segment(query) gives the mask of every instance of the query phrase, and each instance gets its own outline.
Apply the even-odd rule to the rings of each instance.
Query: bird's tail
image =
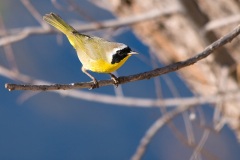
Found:
[[[45,21],[59,30],[65,34],[68,35],[71,33],[72,33],[76,31],[73,27],[66,23],[61,17],[54,13],[48,13],[50,14],[45,14],[47,15],[43,16],[43,20]]]

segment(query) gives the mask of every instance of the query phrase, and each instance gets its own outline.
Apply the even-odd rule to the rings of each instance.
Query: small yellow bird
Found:
[[[86,71],[88,70],[99,73],[109,73],[116,86],[118,85],[118,81],[116,76],[110,72],[115,71],[121,67],[132,54],[138,54],[130,49],[127,45],[121,43],[111,42],[101,38],[93,36],[82,34],[78,32],[71,26],[64,21],[61,17],[54,13],[50,13],[43,16],[43,20],[56,28],[66,35],[68,39],[71,44],[76,50],[79,59],[82,64],[82,72],[89,76],[93,81],[93,85],[90,89],[98,88],[98,81],[91,75]]]

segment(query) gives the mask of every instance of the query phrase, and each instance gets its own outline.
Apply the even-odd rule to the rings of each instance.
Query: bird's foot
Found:
[[[94,78],[92,82],[93,82],[91,86],[92,87],[88,89],[90,90],[95,89],[95,88],[99,88],[99,84],[97,80]]]
[[[118,79],[114,74],[110,73],[108,74],[112,77],[111,78],[114,82],[115,87],[117,88],[119,84],[119,80]]]

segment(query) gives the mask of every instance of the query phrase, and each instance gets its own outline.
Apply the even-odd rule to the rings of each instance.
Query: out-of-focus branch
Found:
[[[144,153],[145,153],[146,149],[146,148],[150,142],[154,135],[156,135],[156,132],[160,130],[164,125],[170,121],[175,117],[181,113],[194,106],[183,105],[178,107],[172,111],[164,114],[162,117],[155,121],[155,122],[147,131],[144,136],[141,140],[139,145],[136,151],[132,157],[131,159],[134,160],[140,160]],[[202,148],[202,150],[199,150],[197,151],[202,153],[202,154],[210,159],[218,159],[213,155],[209,155],[211,154]],[[193,147],[197,147],[197,145],[193,143],[189,143],[188,145],[190,145]]]
[[[42,21],[42,16],[40,14],[30,2],[29,0],[21,0],[22,3],[31,14],[41,25],[43,28],[48,29],[49,29],[49,25],[48,25]]]
[[[66,11],[71,11],[71,9],[69,7],[65,8],[67,6],[64,7],[60,4],[59,4],[57,0],[51,0],[51,2],[55,8],[59,9],[57,10]]]
[[[193,154],[192,155],[190,159],[191,160],[201,159],[200,158],[199,159],[200,155],[199,153],[203,153],[202,150],[203,152],[203,147],[205,144],[209,136],[210,132],[210,130],[206,129],[205,129],[201,139],[199,143],[196,147]]]
[[[5,54],[8,62],[11,67],[14,72],[18,72],[18,67],[16,61],[16,59],[14,55],[12,46],[9,43],[8,45],[4,45],[3,48]],[[3,20],[1,16],[0,17],[0,30],[2,30],[3,34],[7,35],[6,34],[6,28]]]
[[[210,45],[201,52],[193,57],[190,58],[184,61],[181,61],[164,67],[155,69],[151,71],[141,73],[133,75],[118,78],[119,84],[122,84],[141,80],[148,79],[165,74],[171,72],[175,71],[180,69],[191,65],[205,58],[211,54],[212,53],[218,48],[222,46],[231,41],[240,34],[240,25],[239,25],[232,31],[226,35],[216,41]],[[92,82],[88,82],[86,83],[80,83],[62,84],[42,85],[29,85],[25,84],[21,85],[19,84],[6,84],[5,86],[8,90],[12,91],[13,90],[29,90],[36,91],[43,90],[41,91],[52,90],[63,90],[81,88],[91,88],[92,84]],[[100,87],[113,84],[115,83],[111,80],[101,80],[103,81],[99,81],[99,87]]]
[[[204,31],[206,32],[211,31],[215,29],[219,28],[235,23],[239,23],[240,21],[240,14],[235,14],[237,15],[232,15],[228,17],[226,17],[219,19],[213,20],[207,23],[204,27]]]
[[[68,8],[72,8],[70,9],[80,14],[81,16],[82,17],[86,20],[90,22],[96,22],[97,20],[93,17],[88,14],[84,9],[85,8],[80,6],[73,0],[67,0],[67,3],[71,6]]]
[[[69,5],[65,6],[67,5],[63,5],[59,4],[57,0],[51,0],[52,3],[55,7],[56,8],[62,11],[74,11],[81,15],[81,17],[85,19],[87,21],[92,22],[96,22],[96,19],[91,16],[81,7],[73,0],[68,0],[65,2]]]
[[[75,27],[74,28],[80,32],[93,31],[93,30],[109,28],[115,28],[130,25],[132,25],[140,22],[149,20],[154,19],[161,16],[179,12],[180,11],[178,7],[174,7],[167,8],[164,10],[152,10],[148,12],[141,14],[131,16],[123,18],[111,20],[108,20],[100,22],[96,22],[85,24],[81,24],[75,25],[77,24],[70,24]],[[0,39],[0,46],[16,42],[28,37],[28,36],[38,34],[42,34],[59,33],[54,29],[47,29],[40,27],[25,27],[27,28],[15,29],[11,30],[7,32],[8,36],[5,36]]]
[[[171,129],[172,132],[178,140],[187,146],[192,147],[187,144],[191,143],[195,143],[195,139],[192,128],[191,123],[189,119],[189,116],[187,112],[184,112],[182,113],[187,133],[187,139],[185,136],[176,126],[174,122],[170,120],[170,121],[167,122],[167,126]],[[164,76],[162,77],[166,83],[167,86],[175,98],[180,97],[181,94],[178,92],[177,87],[170,77],[169,76]],[[159,78],[154,78],[156,94],[158,99],[163,99],[162,96],[163,93],[162,92],[160,80]],[[154,68],[158,67],[156,61],[155,56],[152,54],[150,54],[152,62],[153,63],[151,63]],[[160,110],[163,115],[168,112],[165,106],[161,106],[163,107],[160,107]],[[180,104],[179,104],[180,106],[182,105]],[[176,107],[178,107],[177,105]],[[192,109],[193,111],[193,108]]]

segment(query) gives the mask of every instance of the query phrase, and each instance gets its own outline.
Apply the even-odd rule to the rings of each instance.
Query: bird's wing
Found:
[[[91,60],[95,60],[104,59],[106,60],[106,55],[109,51],[110,50],[109,46],[111,42],[108,41],[104,39],[97,37],[90,36],[86,35],[87,36],[80,34],[76,34],[75,37],[76,42],[75,47],[79,55],[80,54],[86,54]],[[81,37],[84,36],[86,37]]]

